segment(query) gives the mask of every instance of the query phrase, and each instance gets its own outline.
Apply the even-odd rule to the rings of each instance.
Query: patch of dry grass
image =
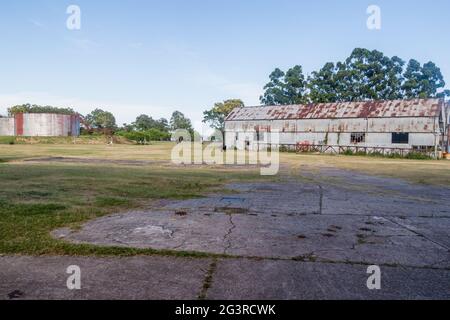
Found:
[[[310,170],[318,170],[321,168],[336,168],[348,170],[352,170],[366,174],[394,178],[398,178],[415,183],[450,186],[450,160],[418,160],[396,159],[378,158],[359,156],[318,155],[312,154],[281,154],[281,162],[287,165],[291,168],[291,172],[298,172],[304,166]]]

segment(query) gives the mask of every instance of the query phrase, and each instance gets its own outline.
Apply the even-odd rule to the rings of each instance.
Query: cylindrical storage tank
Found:
[[[17,136],[40,136],[44,137],[61,136],[78,136],[80,132],[80,121],[77,115],[54,114],[42,113],[24,113],[24,114],[15,114],[15,131]]]
[[[12,118],[0,118],[0,136],[14,136],[15,132],[14,131],[14,119]]]

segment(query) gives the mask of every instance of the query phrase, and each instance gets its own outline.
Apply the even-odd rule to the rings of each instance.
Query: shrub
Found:
[[[429,160],[433,158],[428,155],[423,153],[415,152],[410,152],[404,157],[408,159],[425,160]]]
[[[129,140],[131,140],[140,143],[152,141],[169,141],[171,137],[170,133],[166,132],[153,128],[152,129],[144,131],[120,131],[116,132],[116,135],[124,137]]]

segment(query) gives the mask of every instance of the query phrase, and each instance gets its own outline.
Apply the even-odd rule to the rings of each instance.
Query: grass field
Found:
[[[108,248],[71,244],[53,239],[49,233],[56,228],[65,227],[77,228],[86,220],[108,214],[151,205],[152,201],[159,199],[181,199],[201,196],[207,192],[218,190],[226,183],[236,181],[245,181],[267,179],[278,179],[278,177],[261,177],[257,168],[215,167],[183,167],[165,166],[158,162],[146,165],[130,166],[107,163],[30,163],[22,160],[38,157],[67,157],[130,160],[154,160],[161,161],[170,159],[171,143],[156,143],[150,146],[118,145],[109,146],[105,145],[36,144],[0,145],[0,254],[69,254],[73,255],[112,254],[128,255],[141,254],[155,254],[200,255],[196,253],[159,251],[119,248]],[[450,161],[380,159],[376,158],[344,156],[281,154],[282,171],[280,175],[290,174],[295,175],[304,170],[313,171],[322,167],[333,167],[358,171],[370,174],[401,178],[419,183],[442,185],[450,185]]]

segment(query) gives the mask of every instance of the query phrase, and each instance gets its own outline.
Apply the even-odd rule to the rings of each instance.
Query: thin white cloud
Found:
[[[38,28],[44,28],[45,26],[41,21],[34,19],[30,19],[29,22],[33,25]]]

